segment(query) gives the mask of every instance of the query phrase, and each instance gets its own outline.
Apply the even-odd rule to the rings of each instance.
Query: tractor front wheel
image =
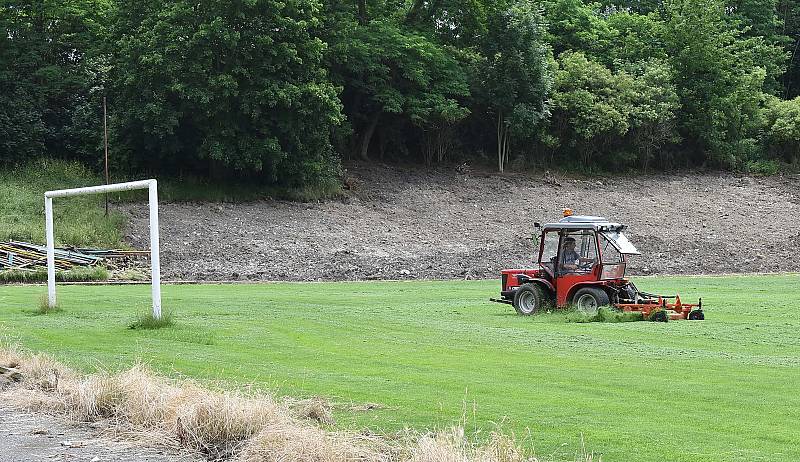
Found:
[[[599,307],[609,305],[610,301],[608,294],[602,289],[595,287],[585,287],[578,290],[573,297],[573,302],[578,310],[590,316],[597,314]]]
[[[522,285],[515,291],[513,305],[517,312],[522,315],[530,315],[534,314],[541,309],[545,301],[545,295],[542,289],[538,284],[531,283],[527,283]]]

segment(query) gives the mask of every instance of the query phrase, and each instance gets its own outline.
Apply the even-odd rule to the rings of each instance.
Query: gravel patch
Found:
[[[191,455],[141,446],[121,439],[117,440],[105,434],[102,430],[102,425],[72,425],[57,417],[44,414],[23,412],[0,402],[0,460],[19,462],[62,461],[81,462],[197,462],[204,460]]]

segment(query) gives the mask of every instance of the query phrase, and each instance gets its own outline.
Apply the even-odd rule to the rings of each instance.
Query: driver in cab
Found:
[[[576,241],[573,237],[566,237],[562,243],[562,247],[561,258],[559,264],[559,270],[566,272],[574,272],[578,269],[578,265],[581,259],[579,253],[575,251]]]
[[[570,236],[563,239],[562,245],[561,258],[559,264],[559,271],[565,273],[588,272],[591,266],[594,262],[594,259],[588,258],[584,258],[575,250],[576,246],[576,240]]]

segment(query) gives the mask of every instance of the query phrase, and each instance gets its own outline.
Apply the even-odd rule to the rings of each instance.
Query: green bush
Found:
[[[781,171],[781,165],[777,161],[771,160],[758,160],[756,161],[751,161],[746,164],[746,171],[749,173],[761,175],[775,175]]]
[[[764,137],[766,147],[770,154],[782,159],[788,163],[795,163],[800,161],[800,96],[791,100],[781,101],[775,98],[768,101],[766,113],[766,125]]]

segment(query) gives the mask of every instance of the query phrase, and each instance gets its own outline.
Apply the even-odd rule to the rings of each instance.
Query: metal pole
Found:
[[[56,303],[55,274],[54,251],[53,217],[52,206],[52,198],[48,197],[45,197],[46,231],[47,259],[48,289],[48,306],[55,309]]]
[[[149,184],[149,200],[151,259],[152,299],[153,297],[153,315],[154,319],[161,319],[161,301],[160,278],[160,264],[159,241],[157,182],[158,181],[152,180]]]
[[[47,237],[48,293],[50,306],[54,307],[56,303],[55,292],[55,273],[53,227],[52,198],[57,197],[65,197],[84,194],[97,194],[106,192],[123,191],[138,189],[148,189],[149,197],[151,256],[151,262],[153,309],[153,316],[156,320],[161,318],[160,262],[158,212],[157,180],[151,179],[117,184],[50,191],[45,192],[46,233]]]
[[[105,160],[105,184],[108,185],[109,183],[108,155],[108,145],[107,122],[106,99],[104,95],[103,100],[103,111],[104,133]],[[105,194],[105,215],[108,216],[109,210],[109,200],[108,191]]]

